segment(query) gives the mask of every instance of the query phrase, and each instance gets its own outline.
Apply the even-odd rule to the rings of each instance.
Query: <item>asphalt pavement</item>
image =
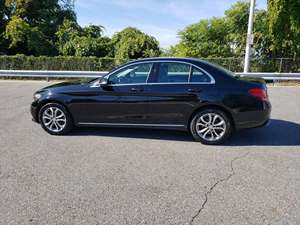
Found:
[[[193,141],[189,135],[183,132],[155,130],[109,128],[79,129],[66,136],[50,136],[37,124],[32,122],[29,108],[34,91],[50,84],[46,82],[24,81],[0,81],[0,225],[26,225],[30,224],[43,225],[90,225],[153,224],[162,225],[166,224],[243,225],[275,225],[300,224],[300,87],[269,87],[269,93],[273,108],[271,123],[268,127],[243,131],[234,135],[228,142],[221,146],[205,146]]]

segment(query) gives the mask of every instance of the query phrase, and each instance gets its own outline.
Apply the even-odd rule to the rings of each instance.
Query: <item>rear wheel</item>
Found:
[[[208,145],[214,145],[221,144],[229,138],[232,132],[232,125],[230,120],[226,114],[222,111],[217,109],[207,109],[197,113],[193,118],[190,124],[190,130],[192,135],[195,140]]]
[[[39,120],[43,129],[52,135],[61,135],[66,134],[71,131],[71,130],[73,126],[72,120],[69,114],[63,105],[55,103],[49,103],[42,107],[39,113]]]

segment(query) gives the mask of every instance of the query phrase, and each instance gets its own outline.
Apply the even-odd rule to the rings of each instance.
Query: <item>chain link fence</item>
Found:
[[[38,57],[18,55],[16,56],[0,56],[0,70],[48,70],[71,71],[106,71],[110,70],[119,64],[117,60],[113,58],[80,57],[66,57],[62,56],[56,57]],[[287,73],[294,72],[292,73],[300,72],[300,58],[296,59],[286,58],[259,58],[251,60],[251,72],[272,72]],[[234,72],[242,72],[244,65],[244,58],[207,58],[203,60],[206,60],[218,64]]]
[[[288,58],[257,58],[251,60],[250,68],[251,72],[268,72],[289,73],[295,73],[300,72],[300,58],[296,59]],[[244,68],[244,58],[207,58],[206,60],[220,65],[234,72],[242,72]]]

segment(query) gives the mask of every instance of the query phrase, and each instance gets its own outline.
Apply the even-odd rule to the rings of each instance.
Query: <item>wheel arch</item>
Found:
[[[236,127],[236,125],[234,120],[233,117],[232,112],[231,114],[230,110],[226,109],[226,107],[214,104],[208,104],[201,106],[195,109],[191,115],[190,116],[188,120],[187,128],[190,129],[190,124],[193,118],[198,112],[209,109],[215,109],[219,110],[223,112],[227,115],[231,122],[232,126],[232,127],[235,131]]]

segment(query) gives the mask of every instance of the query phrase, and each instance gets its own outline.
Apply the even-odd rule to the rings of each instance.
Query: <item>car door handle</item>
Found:
[[[144,89],[138,88],[131,88],[131,92],[142,92],[143,90]]]
[[[202,91],[199,89],[188,89],[188,92],[191,93],[198,93]]]

